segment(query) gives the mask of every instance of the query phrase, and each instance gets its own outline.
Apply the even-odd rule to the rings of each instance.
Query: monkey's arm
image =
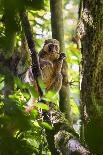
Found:
[[[60,53],[60,54],[59,58],[54,61],[53,66],[54,64],[54,70],[58,73],[59,71],[60,73],[62,68],[63,62],[63,61],[66,57],[64,53]]]
[[[51,61],[43,59],[42,57],[40,60],[40,68],[43,69],[48,66],[53,67],[53,63]]]
[[[63,53],[61,53],[59,58],[58,59],[54,61],[53,65],[54,69],[54,72],[50,87],[47,89],[52,90],[56,92],[57,92],[61,89],[62,83],[62,76],[61,72],[63,61],[65,58],[65,54]]]
[[[56,73],[51,82],[51,83],[48,88],[47,91],[50,90],[52,90],[56,92],[59,92],[60,88],[61,90],[62,82],[62,74],[60,73]]]

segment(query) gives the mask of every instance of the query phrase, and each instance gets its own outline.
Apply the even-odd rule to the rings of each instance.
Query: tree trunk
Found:
[[[52,37],[56,39],[60,42],[60,51],[63,52],[65,51],[64,44],[64,34],[63,19],[62,3],[62,0],[50,0],[51,17],[51,21],[52,33]],[[69,93],[68,78],[67,72],[68,70],[67,64],[64,60],[62,72],[63,76],[63,82],[62,87],[59,93],[59,97],[60,101],[59,102],[60,110],[65,114],[66,118],[70,121],[70,112],[69,97]]]
[[[82,43],[82,56],[83,60],[82,69],[83,75],[81,89],[81,97],[83,114],[82,116],[84,124],[84,134],[85,140],[89,148],[92,153],[98,155],[102,155],[103,153],[103,1],[101,0],[84,0],[83,3],[83,11],[81,19],[82,30],[81,34],[82,38],[81,37]]]
[[[10,7],[9,8],[10,4],[10,3],[8,4],[7,2],[8,5],[5,4],[4,7],[5,7],[4,9],[4,13],[2,19],[3,23],[5,27],[5,31],[4,34],[6,34],[2,37],[0,45],[1,52],[0,53],[0,73],[5,75],[4,86],[5,84],[3,91],[3,93],[5,96],[6,97],[11,94],[14,89],[14,85],[13,76],[15,73],[16,63],[15,65],[14,58],[14,54],[16,59],[17,58],[15,61],[17,61],[17,59],[18,59],[14,49],[15,47],[16,35],[17,29],[17,25],[14,19],[15,19],[14,13],[14,9]],[[11,80],[11,81],[9,80],[10,78]]]

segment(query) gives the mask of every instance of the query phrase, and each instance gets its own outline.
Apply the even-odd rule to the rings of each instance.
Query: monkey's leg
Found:
[[[54,78],[52,82],[50,88],[49,86],[48,90],[52,90],[56,92],[57,92],[61,89],[62,83],[62,74],[61,73],[57,73]]]
[[[35,103],[39,102],[37,101],[39,100],[35,99],[32,95],[29,100],[24,107],[25,111],[25,112],[29,112],[35,107]]]

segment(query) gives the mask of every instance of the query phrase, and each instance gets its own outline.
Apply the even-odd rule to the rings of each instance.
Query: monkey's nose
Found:
[[[55,47],[52,43],[50,46],[49,44],[49,52],[55,52]]]

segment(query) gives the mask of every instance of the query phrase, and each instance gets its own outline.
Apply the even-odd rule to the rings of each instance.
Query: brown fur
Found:
[[[64,53],[60,53],[60,49],[59,42],[55,39],[49,39],[45,41],[43,48],[40,52],[39,55],[40,65],[42,72],[43,80],[46,87],[47,92],[48,90],[52,90],[56,91],[56,92],[60,90],[62,83],[62,77],[61,70],[63,62],[64,57],[65,59],[65,55]]]

